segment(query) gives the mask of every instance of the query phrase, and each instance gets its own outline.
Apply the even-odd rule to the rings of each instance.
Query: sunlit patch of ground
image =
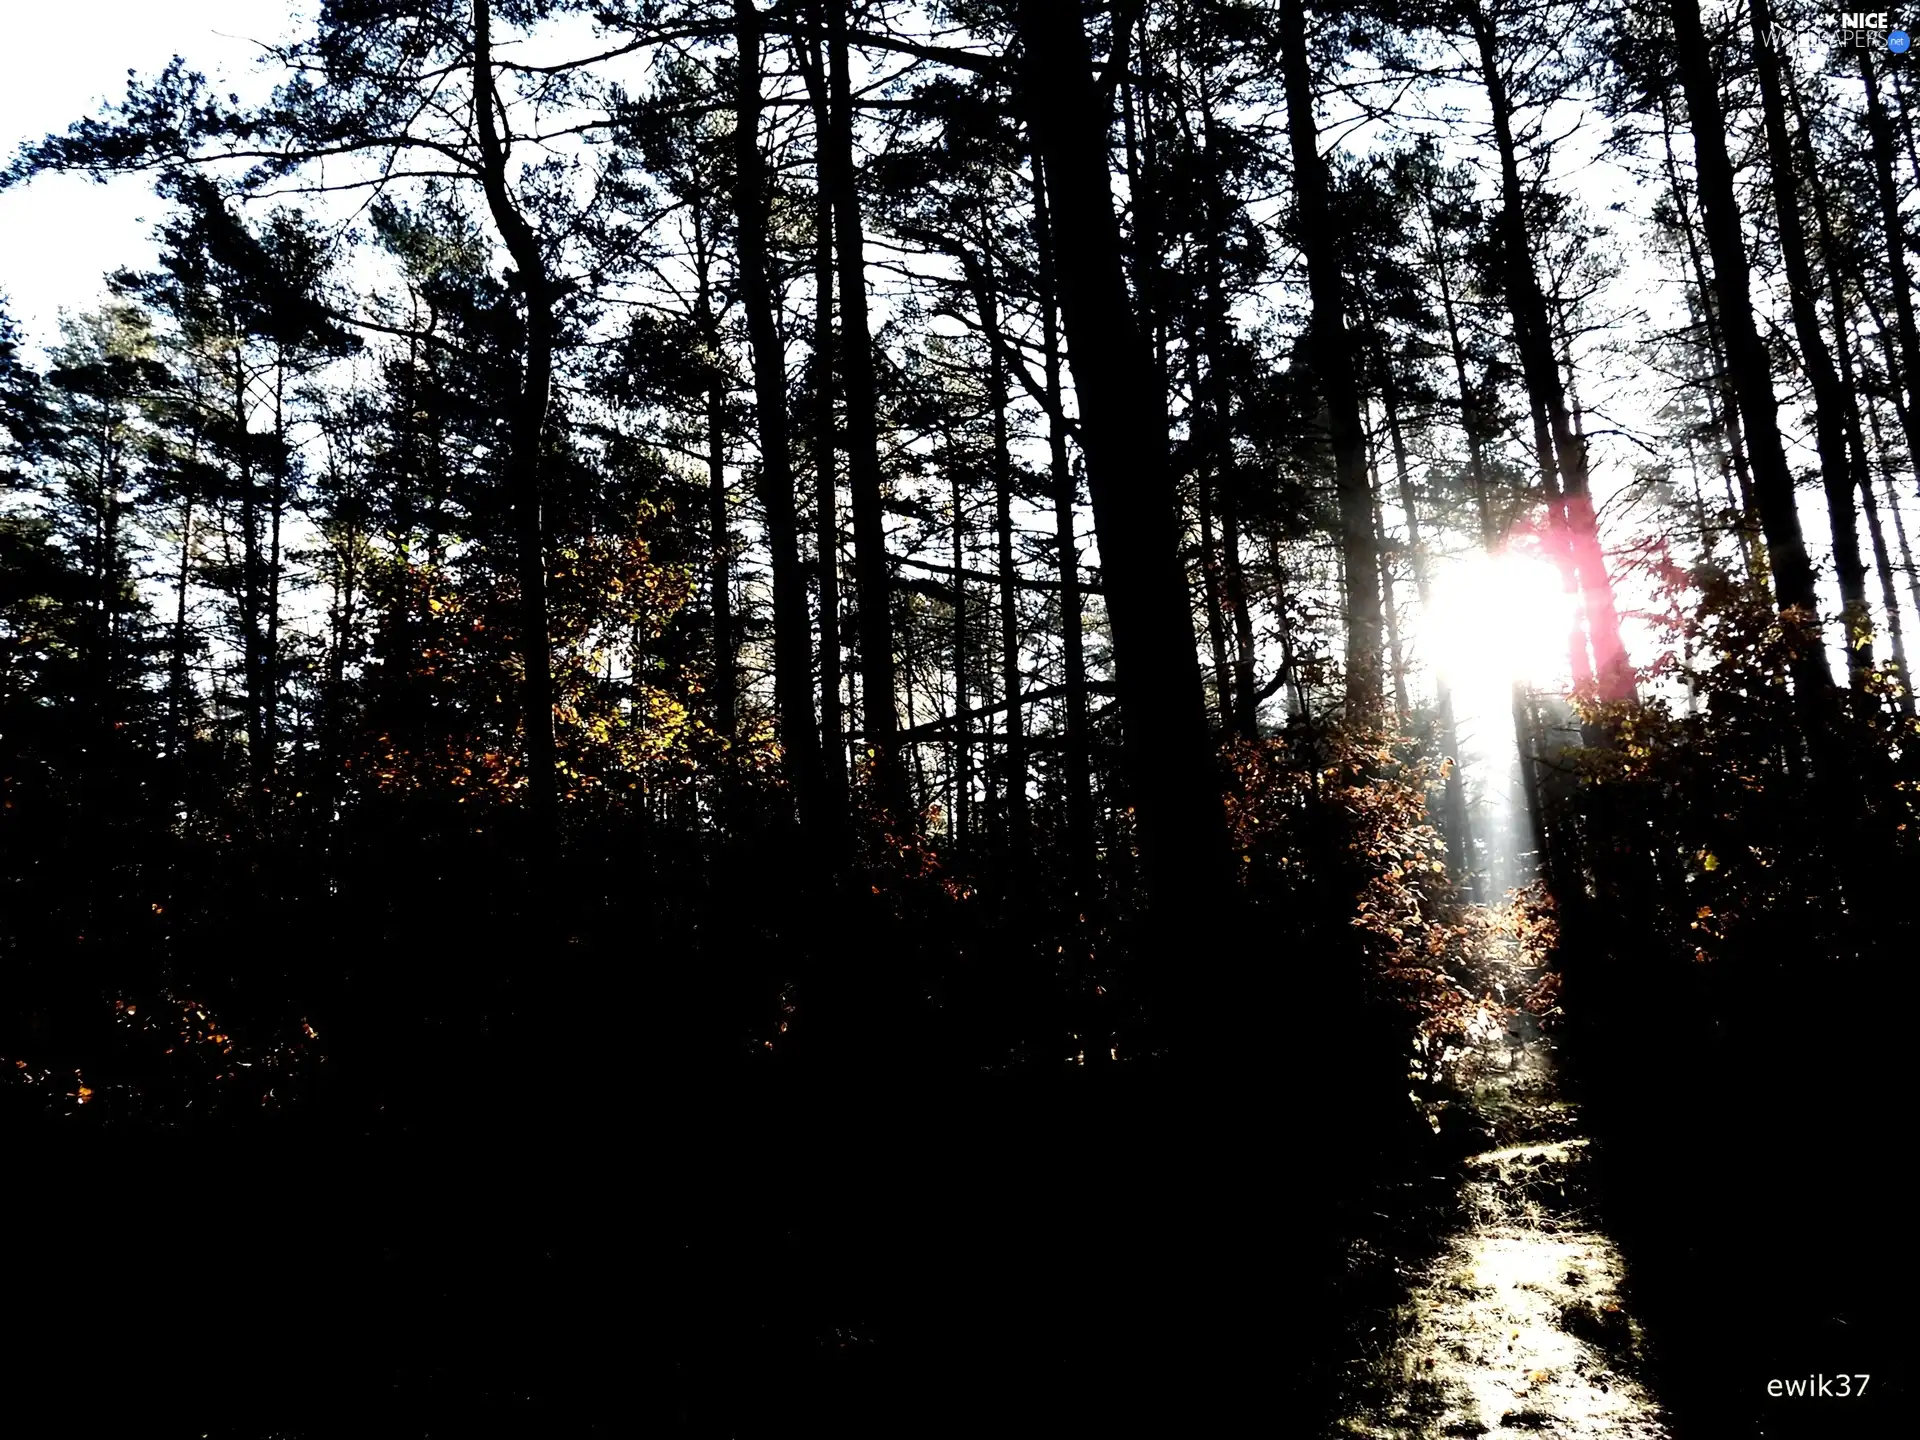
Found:
[[[1637,1379],[1643,1340],[1622,1293],[1623,1269],[1617,1249],[1597,1227],[1587,1199],[1589,1154],[1576,1111],[1557,1092],[1548,1043],[1539,1041],[1510,1056],[1491,1046],[1464,1056],[1457,1074],[1461,1126],[1487,1146],[1460,1162],[1451,1216],[1437,1249],[1401,1268],[1402,1299],[1393,1312],[1380,1314],[1348,1365],[1345,1408],[1334,1433],[1369,1440],[1409,1440],[1529,1434],[1572,1440],[1663,1440],[1669,1434],[1657,1404]]]

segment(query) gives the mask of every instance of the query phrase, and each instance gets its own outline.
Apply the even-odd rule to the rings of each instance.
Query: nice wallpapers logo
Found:
[[[1907,31],[1894,23],[1891,12],[1840,12],[1835,19],[1836,40],[1839,45],[1849,48],[1878,49],[1882,47],[1894,54],[1906,54],[1911,44]]]

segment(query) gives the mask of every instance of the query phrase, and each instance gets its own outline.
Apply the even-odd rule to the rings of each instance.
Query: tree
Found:
[[[1677,63],[1695,146],[1703,225],[1712,261],[1716,311],[1727,338],[1729,371],[1740,408],[1777,604],[1790,623],[1809,624],[1819,616],[1813,571],[1800,526],[1792,479],[1780,437],[1778,405],[1754,316],[1746,249],[1726,141],[1725,118],[1696,0],[1673,0]],[[1794,649],[1793,676],[1810,746],[1824,733],[1833,678],[1817,645],[1803,644]]]
[[[1163,924],[1172,924],[1178,912],[1204,911],[1224,882],[1225,837],[1216,783],[1210,773],[1202,693],[1184,580],[1178,560],[1163,388],[1127,288],[1106,157],[1108,103],[1095,87],[1089,43],[1079,20],[1059,7],[1027,2],[1016,13],[1024,53],[1023,98],[1048,185],[1049,212],[1059,251],[1077,259],[1058,273],[1060,309],[1081,412],[1081,430],[1115,647],[1130,796],[1136,809],[1149,882]]]
[[[767,186],[759,139],[761,27],[752,0],[735,0],[739,48],[735,132],[736,197],[741,290],[751,345],[761,453],[761,491],[773,568],[776,687],[781,737],[804,823],[817,831],[823,823],[822,803],[826,788],[812,698],[812,648],[805,582],[800,566],[789,431],[789,402],[784,351],[775,319],[767,241]]]
[[[895,663],[881,468],[877,430],[879,399],[868,319],[864,234],[854,160],[854,120],[846,13],[842,7],[829,7],[826,44],[829,81],[829,132],[824,148],[821,182],[831,202],[837,263],[839,311],[838,355],[846,403],[845,437],[853,521],[863,702],[861,727],[872,761],[873,795],[888,824],[904,825],[910,808],[897,735]]]
[[[1364,726],[1381,704],[1381,647],[1382,615],[1372,487],[1367,475],[1358,392],[1329,210],[1329,185],[1325,163],[1319,152],[1304,7],[1298,0],[1283,0],[1279,15],[1281,56],[1287,91],[1288,132],[1293,157],[1299,238],[1307,264],[1312,302],[1312,353],[1328,411],[1328,433],[1335,461],[1347,623],[1347,705],[1350,720]]]

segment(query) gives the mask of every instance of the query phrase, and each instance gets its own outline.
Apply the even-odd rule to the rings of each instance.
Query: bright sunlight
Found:
[[[1435,576],[1432,610],[1418,630],[1419,650],[1456,692],[1481,698],[1502,695],[1517,681],[1548,689],[1566,684],[1568,640],[1575,618],[1575,606],[1554,566],[1537,557],[1503,550],[1495,554],[1475,553],[1443,566]]]

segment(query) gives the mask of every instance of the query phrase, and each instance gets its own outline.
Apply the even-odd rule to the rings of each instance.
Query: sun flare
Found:
[[[1441,569],[1434,580],[1432,608],[1420,628],[1419,640],[1426,659],[1454,689],[1482,693],[1504,691],[1516,681],[1544,688],[1566,683],[1569,636],[1575,622],[1574,607],[1557,570],[1543,559],[1509,551],[1463,557]]]

